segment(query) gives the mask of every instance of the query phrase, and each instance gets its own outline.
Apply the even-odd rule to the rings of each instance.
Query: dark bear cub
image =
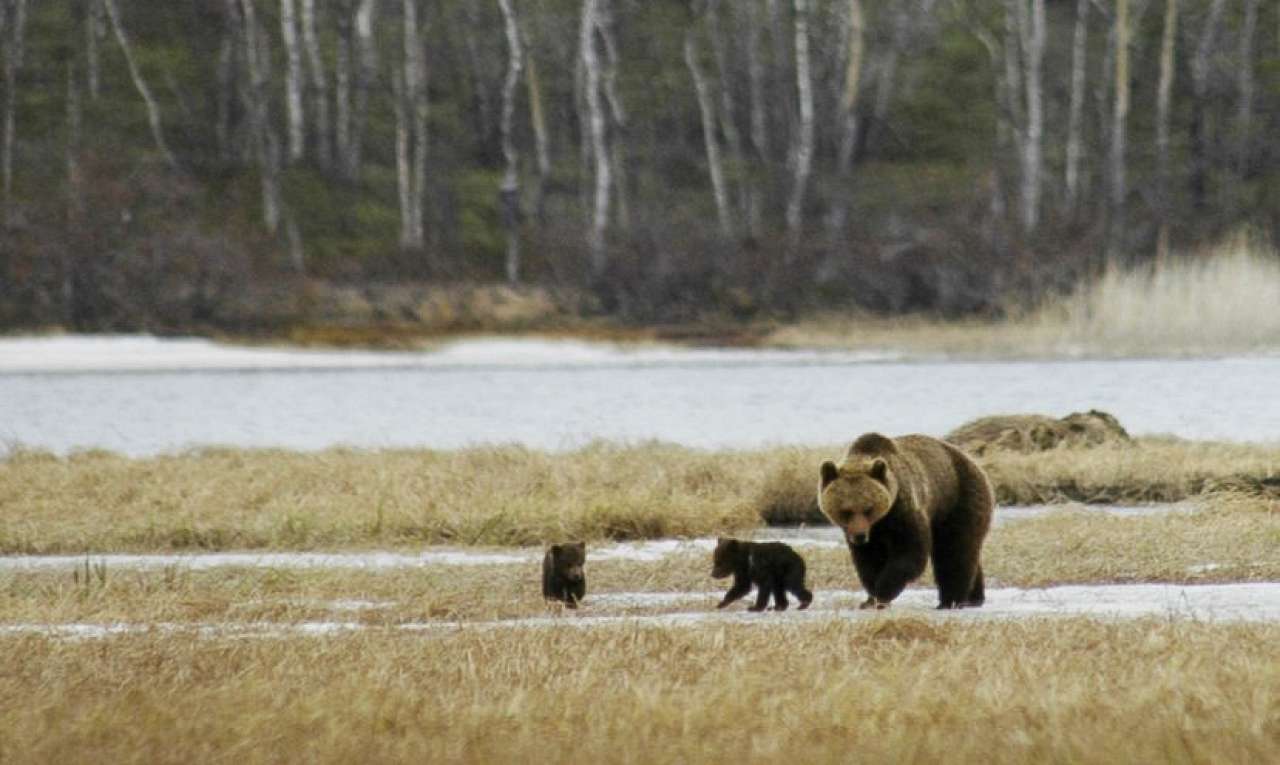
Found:
[[[585,560],[585,542],[577,542],[562,544],[552,544],[545,553],[543,563],[543,595],[545,599],[563,601],[568,608],[575,608],[585,595],[585,577],[583,567]]]
[[[749,611],[763,611],[772,596],[776,611],[786,610],[789,604],[786,593],[790,591],[799,601],[801,610],[808,607],[814,596],[804,585],[806,567],[803,558],[788,545],[778,542],[766,542],[760,543],[720,538],[714,551],[712,575],[715,579],[734,576],[734,583],[717,607],[723,608],[749,593],[754,584],[758,591],[756,602]]]

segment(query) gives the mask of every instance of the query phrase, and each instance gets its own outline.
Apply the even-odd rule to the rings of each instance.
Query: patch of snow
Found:
[[[719,592],[607,593],[588,595],[581,610],[545,616],[479,621],[429,621],[380,626],[341,621],[218,623],[163,623],[53,624],[27,623],[0,625],[0,637],[36,634],[69,639],[92,639],[139,633],[194,633],[203,637],[259,638],[301,636],[324,636],[370,630],[389,630],[424,633],[464,630],[564,628],[590,628],[610,625],[684,627],[730,623],[771,624],[869,618],[905,614],[942,619],[1018,619],[1052,617],[1084,617],[1114,619],[1157,618],[1211,622],[1280,622],[1280,582],[1206,585],[1075,585],[1037,589],[999,588],[989,591],[985,607],[958,611],[936,611],[936,592],[922,588],[908,589],[888,611],[859,611],[856,606],[863,594],[854,591],[820,592],[809,610],[752,613],[739,604],[727,609],[639,615],[591,614],[593,606],[678,606],[701,602],[713,603]]]

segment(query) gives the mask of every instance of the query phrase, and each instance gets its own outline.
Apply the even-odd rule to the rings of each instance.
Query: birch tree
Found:
[[[101,0],[112,27],[117,42],[125,59],[133,84],[145,103],[150,127],[155,144],[163,160],[172,168],[177,168],[177,161],[164,140],[159,107],[137,65],[115,0]]]
[[[1129,0],[1116,0],[1114,25],[1115,23],[1116,42],[1113,121],[1112,126],[1109,162],[1110,229],[1108,248],[1111,255],[1115,256],[1123,245],[1123,231],[1125,223],[1126,181],[1126,133],[1130,96],[1129,71]]]
[[[610,174],[611,164],[606,143],[604,107],[600,92],[601,82],[600,67],[595,39],[597,26],[598,0],[583,0],[580,30],[580,55],[584,73],[584,96],[588,112],[587,117],[595,180],[594,185],[592,225],[589,230],[588,243],[590,253],[592,275],[597,278],[603,274],[607,265],[606,259],[605,238],[608,224],[611,180]]]
[[[86,80],[89,98],[94,101],[99,97],[101,88],[100,50],[99,43],[105,35],[104,15],[101,0],[86,0],[88,15],[86,26],[85,54],[86,70]]]
[[[303,102],[303,84],[302,55],[299,44],[299,35],[296,8],[294,0],[280,0],[280,17],[281,33],[286,59],[286,102],[288,126],[287,156],[290,163],[303,159],[305,151],[305,116]]]
[[[810,67],[809,42],[809,0],[794,0],[795,63],[798,100],[798,127],[792,155],[793,171],[792,187],[786,210],[786,222],[789,240],[793,248],[798,244],[802,228],[804,202],[812,166],[814,146],[814,101]]]
[[[620,57],[613,30],[615,22],[611,0],[597,0],[595,17],[597,30],[605,56],[605,64],[601,71],[601,82],[609,115],[611,176],[616,218],[619,227],[625,230],[630,227],[630,205],[627,192],[627,165],[625,154],[627,143],[628,117],[616,82],[620,64]]]
[[[843,82],[840,90],[836,119],[836,133],[838,137],[836,168],[839,180],[847,187],[851,179],[859,132],[858,106],[865,48],[865,20],[861,0],[847,0],[847,14],[845,28],[846,37]],[[831,231],[838,233],[843,229],[848,215],[849,199],[847,189],[834,200],[830,223]]]
[[[322,57],[317,29],[315,0],[300,0],[301,34],[306,57],[312,120],[311,133],[314,137],[314,155],[321,170],[329,170],[332,166],[333,154],[327,71]]]
[[[694,16],[686,27],[684,37],[684,58],[692,80],[699,109],[707,164],[711,182],[720,231],[725,238],[731,237],[733,232],[732,214],[724,176],[717,134],[715,106],[700,60],[701,52],[698,40],[698,16],[706,13],[705,9],[700,13],[695,5]]]
[[[278,173],[279,144],[269,122],[269,84],[270,58],[267,40],[258,19],[254,0],[238,0],[245,62],[250,84],[247,108],[255,156],[260,178],[264,224],[268,232],[274,235],[279,230],[281,219],[281,201]],[[106,0],[109,4],[115,0]]]
[[[1159,78],[1157,87],[1156,114],[1157,188],[1157,211],[1159,218],[1157,241],[1157,259],[1162,260],[1167,256],[1169,244],[1170,188],[1169,148],[1170,140],[1169,122],[1172,91],[1175,72],[1175,48],[1177,36],[1178,0],[1166,0],[1160,56]]]
[[[1022,56],[1023,73],[1022,82],[1025,88],[1025,108],[1026,122],[1022,132],[1022,145],[1020,155],[1022,171],[1020,198],[1020,217],[1023,234],[1033,233],[1039,224],[1043,143],[1043,105],[1042,66],[1046,36],[1044,0],[1031,0],[1029,10],[1024,0],[1014,0],[1019,32],[1019,46]]]
[[[1087,45],[1089,0],[1077,0],[1072,41],[1072,51],[1067,133],[1064,166],[1065,206],[1069,216],[1075,214],[1080,190],[1080,163],[1082,155],[1082,124],[1088,49]]]
[[[508,64],[502,90],[502,107],[500,121],[502,149],[505,161],[505,171],[499,190],[502,218],[507,237],[505,267],[508,282],[514,284],[520,280],[520,246],[519,231],[520,209],[519,158],[513,135],[513,127],[517,89],[521,75],[524,57],[517,17],[512,0],[497,0],[503,17],[508,49]]]
[[[400,246],[406,249],[421,249],[425,243],[424,205],[425,197],[428,106],[427,102],[425,53],[423,47],[423,34],[420,22],[420,0],[402,0],[403,49],[402,70],[396,77],[393,89],[397,121],[397,172],[401,221]]]

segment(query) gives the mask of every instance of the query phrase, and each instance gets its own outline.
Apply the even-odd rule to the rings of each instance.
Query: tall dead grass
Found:
[[[716,626],[675,630],[627,625],[587,630],[490,631],[471,629],[432,635],[393,634],[376,630],[336,637],[253,640],[137,635],[85,642],[32,637],[3,639],[0,675],[0,762],[29,762],[382,762],[778,762],[957,763],[1274,762],[1280,755],[1280,666],[1274,659],[1280,626],[1256,624],[1221,625],[1155,620],[1117,623],[1079,619],[1002,622],[925,620],[889,614],[854,620]]]
[[[1210,251],[1173,258],[1159,264],[1132,269],[1111,268],[1067,296],[1051,298],[1036,309],[1002,321],[944,322],[918,318],[888,319],[827,315],[778,329],[765,340],[766,344],[788,347],[817,347],[892,350],[931,355],[1014,357],[1073,356],[1178,356],[1277,351],[1280,345],[1280,253],[1240,236]]]
[[[62,457],[21,451],[0,462],[0,553],[64,553],[161,550],[302,549],[418,546],[426,543],[464,545],[530,545],[558,539],[630,539],[714,535],[756,527],[762,522],[822,521],[814,506],[816,465],[840,453],[840,447],[710,452],[663,444],[599,445],[557,454],[514,446],[448,451],[327,451],[316,453],[243,450],[210,450],[138,460],[101,452]],[[1030,455],[995,453],[982,458],[1003,503],[1174,501],[1221,488],[1269,490],[1280,474],[1280,448],[1143,439],[1134,448],[1064,449]]]

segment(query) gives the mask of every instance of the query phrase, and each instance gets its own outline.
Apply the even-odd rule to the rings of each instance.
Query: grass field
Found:
[[[215,450],[139,459],[94,452],[65,457],[19,451],[0,463],[0,554],[169,550],[393,548],[437,544],[527,545],[562,539],[634,539],[711,535],[757,527],[763,518],[780,523],[813,517],[817,465],[844,448],[784,448],[714,453],[661,444],[628,446],[597,444],[574,452],[550,453],[515,446],[453,451],[327,451],[315,453]],[[1280,478],[1280,446],[1218,444],[1146,439],[1133,448],[1066,449],[1034,455],[995,453],[983,458],[1002,505],[1053,502],[1172,502],[1219,490],[1272,491],[1263,482]]]
[[[621,626],[591,630],[461,631],[431,636],[370,632],[335,637],[245,640],[136,635],[89,642],[30,637],[6,640],[0,668],[0,762],[381,761],[474,762],[778,762],[993,763],[1068,762],[1261,763],[1280,756],[1280,663],[1274,661],[1280,626],[1056,619],[1021,622],[938,621],[885,614],[864,619],[679,629]]]
[[[192,568],[179,564],[147,569],[102,564],[93,556],[53,569],[0,571],[0,762],[505,762],[773,762],[966,763],[1264,763],[1280,758],[1280,624],[1162,619],[1037,618],[987,619],[981,610],[939,617],[905,606],[877,614],[852,610],[857,584],[845,549],[802,547],[818,600],[804,621],[767,614],[752,622],[597,623],[559,619],[493,630],[484,623],[556,615],[540,600],[537,549],[505,547],[582,536],[596,550],[616,539],[761,533],[761,515],[804,512],[812,498],[813,467],[840,447],[711,453],[658,444],[598,445],[564,454],[509,447],[450,452],[415,451],[298,453],[218,450],[142,459],[93,452],[69,457],[19,451],[0,463],[0,549],[3,553],[146,551],[419,549],[428,544],[522,552],[527,563],[380,569]],[[1280,448],[1146,439],[1129,449],[1063,450],[1037,455],[991,454],[984,460],[1003,498],[1123,500],[1195,498],[1184,510],[1120,518],[1077,505],[996,526],[983,549],[988,588],[1137,582],[1210,583],[1280,581],[1280,506],[1266,481],[1280,473]],[[656,561],[588,559],[585,616],[707,613],[726,584],[709,578],[710,553],[684,551]],[[130,631],[91,639],[45,634],[8,625],[129,625]],[[698,592],[696,598],[664,606],[610,594]],[[307,634],[305,626],[356,623],[363,629]]]

